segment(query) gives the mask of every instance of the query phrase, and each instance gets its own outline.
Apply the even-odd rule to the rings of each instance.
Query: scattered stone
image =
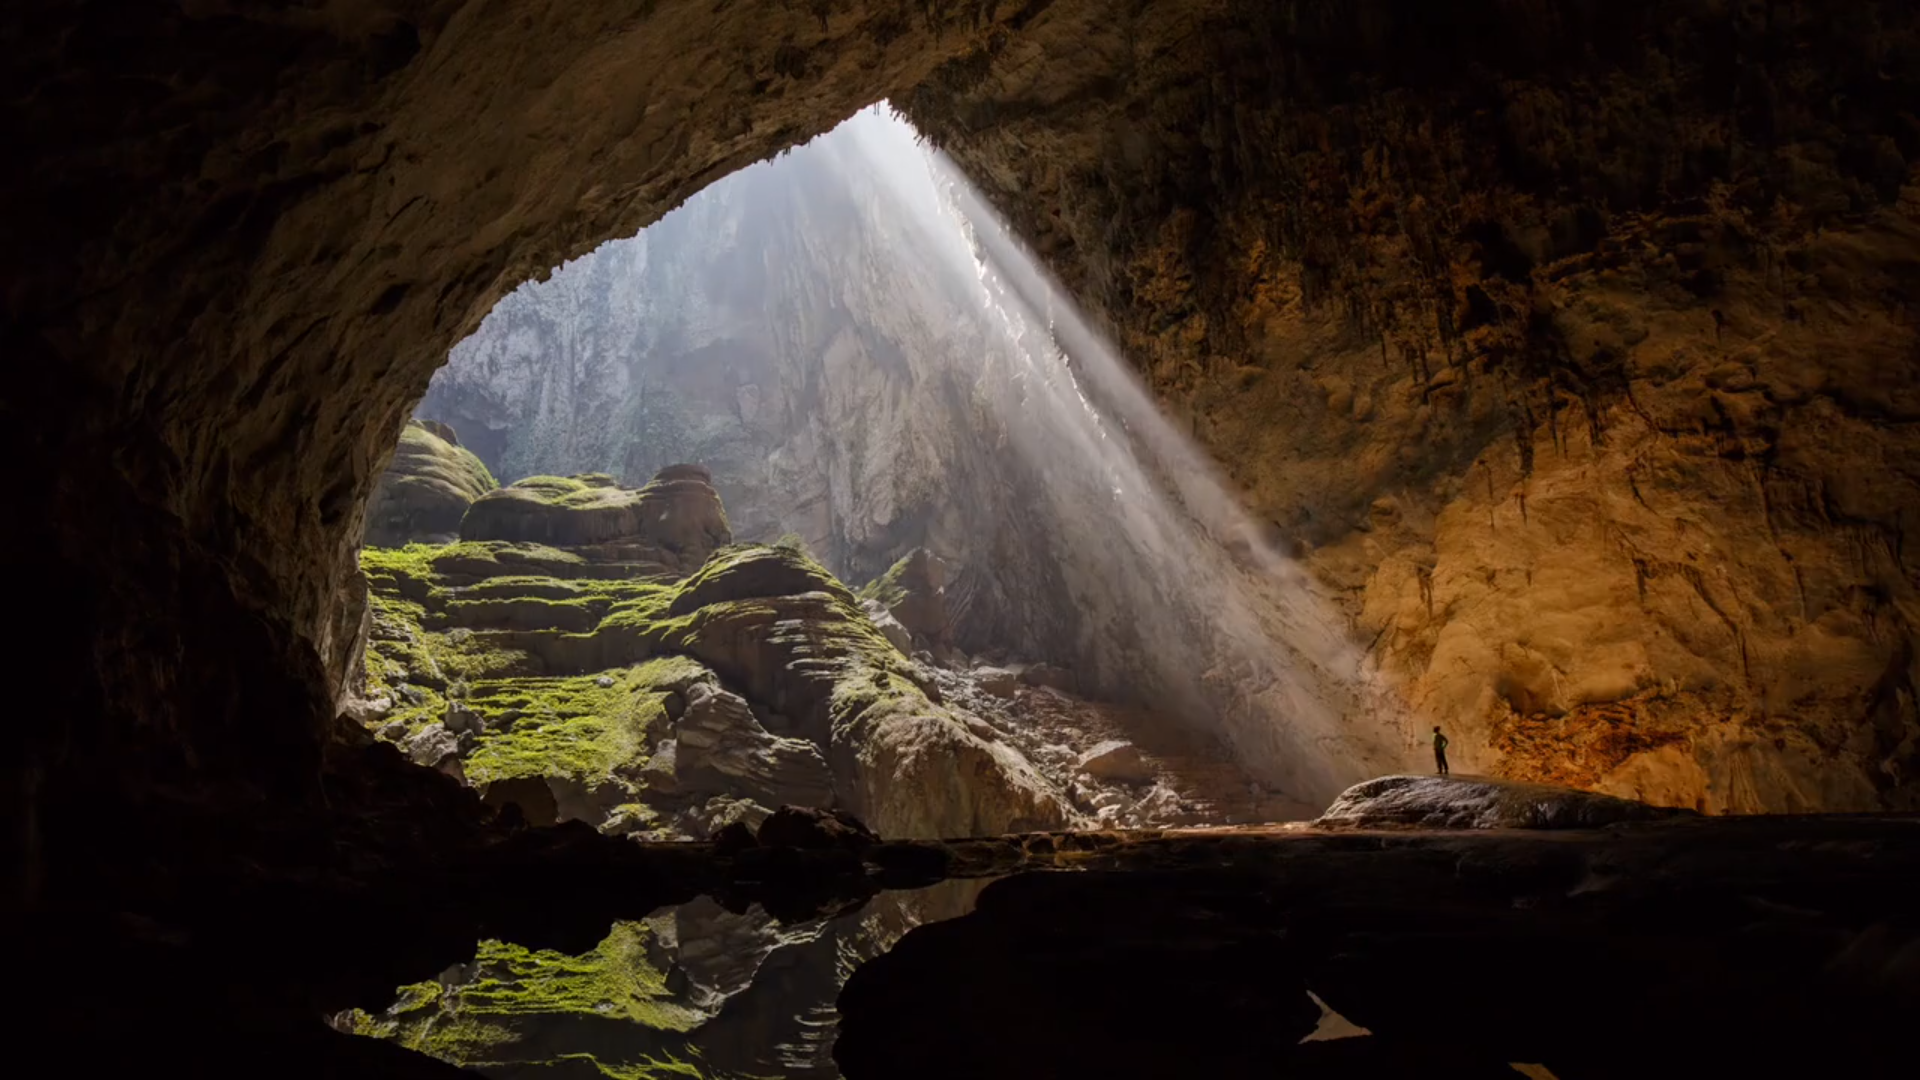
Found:
[[[760,826],[757,839],[761,846],[818,850],[836,848],[859,851],[877,843],[879,838],[860,821],[844,811],[787,806],[783,806],[768,817]]]
[[[399,684],[394,688],[396,693],[411,705],[422,705],[426,699],[426,692],[420,688],[404,682]]]
[[[386,742],[397,743],[405,739],[408,733],[408,726],[405,721],[396,719],[382,726],[377,733],[377,737]]]
[[[595,680],[595,685],[603,689],[610,688],[614,685],[615,680],[610,676],[602,675]]]
[[[1098,744],[1079,757],[1076,768],[1098,779],[1127,783],[1147,783],[1155,779],[1155,771],[1136,746],[1123,740],[1108,740]]]

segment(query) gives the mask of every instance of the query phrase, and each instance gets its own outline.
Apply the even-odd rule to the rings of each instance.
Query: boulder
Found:
[[[769,599],[824,593],[851,606],[855,598],[832,575],[806,555],[785,548],[757,545],[744,545],[720,552],[687,581],[669,609],[671,615],[685,614],[710,605],[748,599]]]
[[[731,542],[731,533],[718,496],[710,484],[694,476],[659,477],[640,489],[623,488],[602,473],[567,477],[531,477],[496,490],[475,501],[460,524],[461,539],[529,542],[566,547],[626,544],[657,555],[656,562],[685,571],[701,564],[717,549]]]
[[[843,811],[837,810],[783,806],[768,817],[760,826],[757,837],[760,846],[821,850],[837,848],[860,852],[878,841],[878,837],[858,819]]]
[[[459,533],[462,520],[474,502],[498,486],[488,469],[471,451],[459,446],[449,426],[432,422],[408,421],[388,467],[377,482],[368,503],[363,541],[367,546],[398,547],[414,541],[438,542]]]
[[[912,650],[912,636],[905,626],[888,611],[885,606],[873,599],[862,600],[862,608],[888,642],[905,655],[910,655]]]
[[[458,752],[457,736],[440,723],[436,722],[427,725],[406,741],[404,748],[409,758],[414,764],[426,767],[437,767],[444,759],[456,756]]]
[[[1003,699],[1012,699],[1017,692],[1021,681],[1019,672],[1006,668],[994,666],[978,667],[972,673],[976,686],[984,692]]]
[[[915,638],[937,646],[949,642],[949,618],[945,592],[946,564],[925,548],[916,548],[897,562],[885,574],[871,582],[861,590],[862,596],[876,600]]]
[[[1136,746],[1123,740],[1108,740],[1098,744],[1081,755],[1076,763],[1076,769],[1097,779],[1125,783],[1147,783],[1155,780],[1156,772]]]
[[[1557,829],[1592,828],[1623,822],[1650,821],[1682,815],[1697,816],[1691,811],[1657,807],[1631,800],[1564,787],[1477,777],[1399,775],[1382,777],[1353,786],[1339,796],[1314,824],[1319,827],[1388,827],[1446,829]]]
[[[478,732],[482,727],[482,719],[478,714],[457,701],[450,701],[444,710],[443,725],[447,730],[460,734]]]

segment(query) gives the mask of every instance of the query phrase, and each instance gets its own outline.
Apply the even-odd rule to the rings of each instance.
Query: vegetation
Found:
[[[907,661],[864,615],[856,598],[798,544],[728,546],[683,580],[605,579],[573,552],[530,544],[464,543],[362,551],[374,623],[366,660],[369,689],[395,701],[381,727],[402,719],[405,735],[444,718],[451,703],[479,721],[461,757],[465,776],[475,785],[530,776],[578,782],[622,829],[646,828],[657,816],[637,783],[655,725],[665,723],[667,694],[722,668],[750,696],[839,725],[876,722],[898,711],[930,709]],[[561,1073],[635,1080],[712,1076],[686,1034],[708,1018],[667,992],[664,974],[648,958],[651,930],[644,923],[620,923],[594,950],[578,957],[484,941],[458,985],[422,983],[402,988],[394,1005],[381,1014],[353,1013],[345,1026],[465,1066],[541,1065]],[[583,1025],[626,1024],[649,1029],[640,1048],[608,1052],[632,1036],[586,1039],[593,1052],[553,1056],[540,1016]]]
[[[911,553],[897,561],[883,574],[861,587],[857,594],[861,600],[874,600],[890,609],[906,598],[906,590],[902,582],[913,557]]]
[[[524,776],[564,777],[587,783],[606,782],[643,764],[646,729],[665,720],[664,697],[667,690],[703,676],[703,667],[682,657],[663,657],[630,669],[586,676],[495,680],[474,682],[464,705],[483,718],[488,728],[464,763],[470,781],[484,783]]]

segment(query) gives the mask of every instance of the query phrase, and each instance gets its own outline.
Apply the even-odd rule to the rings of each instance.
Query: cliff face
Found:
[[[1560,781],[1720,812],[1911,805],[1920,747],[1914,683],[1916,450],[1920,345],[1908,301],[1920,280],[1920,134],[1910,112],[1916,38],[1910,10],[1856,4],[1842,18],[1817,5],[1511,3],[1411,4],[1187,6],[1166,21],[1045,12],[1085,42],[1085,62],[1062,66],[1013,37],[925,85],[906,111],[975,177],[1074,291],[1098,311],[1165,401],[1344,607],[1354,636],[1426,717],[1447,727],[1462,768]]]
[[[1002,445],[979,402],[989,354],[1006,350],[980,316],[978,298],[917,258],[920,228],[855,144],[879,131],[910,147],[900,126],[869,112],[827,137],[721,180],[636,237],[610,243],[511,293],[451,355],[416,411],[452,423],[501,476],[602,471],[636,484],[672,461],[698,461],[711,472],[736,536],[763,542],[794,534],[831,569],[853,582],[875,578],[914,547],[932,547],[947,561],[953,582],[955,636],[965,649],[1010,648],[1037,656],[1075,620],[1062,604],[1047,604],[1046,535],[1033,525],[1032,476]]]

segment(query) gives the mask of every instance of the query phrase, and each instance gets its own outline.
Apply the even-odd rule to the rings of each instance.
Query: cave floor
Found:
[[[390,1001],[394,990],[468,959],[482,937],[575,954],[591,949],[612,925],[708,894],[732,910],[756,904],[784,922],[855,913],[880,892],[959,878],[991,878],[970,914],[922,926],[853,973],[840,996],[836,1059],[844,1077],[1045,1076],[1507,1076],[1515,1064],[1544,1067],[1556,1077],[1912,1075],[1906,1025],[1920,1003],[1920,816],[1883,815],[1680,819],[1568,830],[1325,829],[1299,825],[1048,834],[818,849],[633,844],[578,825],[505,831],[485,822],[425,834],[404,824],[444,818],[406,803],[374,814],[364,802],[354,814],[287,827],[227,814],[190,826],[129,819],[121,843],[180,854],[138,884],[106,882],[20,930],[10,951],[35,988],[11,1018],[27,1043],[84,1053],[93,1072],[170,1063],[198,1075],[453,1076],[452,1068],[394,1045],[334,1032],[323,1019],[341,1009]],[[1306,1042],[1323,1013],[1315,998],[1372,1035]]]

